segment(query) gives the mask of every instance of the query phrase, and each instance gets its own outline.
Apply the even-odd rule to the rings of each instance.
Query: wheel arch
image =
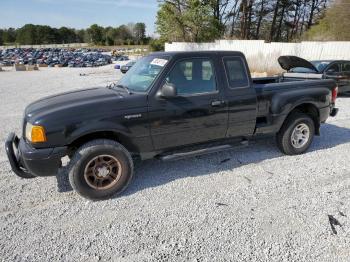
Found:
[[[296,112],[303,113],[311,117],[314,123],[315,127],[315,133],[316,135],[320,135],[320,114],[319,110],[315,104],[311,103],[301,103],[299,104],[294,106],[294,107],[289,113],[286,117],[283,123],[289,118],[289,116]]]
[[[119,143],[125,147],[130,153],[134,153],[135,149],[131,143],[129,138],[126,135],[119,132],[114,131],[110,130],[105,130],[107,131],[92,131],[88,133],[83,134],[80,136],[76,138],[71,142],[70,143],[68,147],[70,152],[74,152],[80,147],[86,143],[93,140],[100,139],[106,139],[115,141]]]

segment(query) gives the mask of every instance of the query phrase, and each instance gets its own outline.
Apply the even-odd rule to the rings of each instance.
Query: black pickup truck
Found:
[[[226,150],[243,143],[255,136],[264,135],[276,135],[278,148],[284,153],[290,155],[305,153],[315,136],[320,134],[320,125],[330,116],[335,116],[338,110],[335,106],[337,88],[334,80],[322,80],[294,81],[282,78],[263,78],[252,80],[244,55],[240,52],[223,51],[173,52],[154,53],[139,60],[119,82],[107,87],[82,90],[51,96],[32,103],[26,108],[23,123],[23,135],[20,139],[12,132],[6,142],[6,148],[9,160],[14,173],[23,178],[56,175],[61,165],[61,158],[66,156],[70,157],[69,170],[69,179],[72,186],[80,195],[90,199],[105,199],[122,192],[129,184],[133,176],[135,161],[153,158],[168,160]]]

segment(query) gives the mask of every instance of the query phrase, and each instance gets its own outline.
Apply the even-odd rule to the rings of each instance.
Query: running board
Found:
[[[237,145],[229,145],[229,144],[199,149],[197,150],[180,153],[171,154],[162,156],[159,157],[160,160],[165,161],[173,161],[189,157],[192,157],[204,155],[213,153],[225,151],[229,150],[248,146],[248,141],[244,140],[246,141],[239,142],[241,143]]]

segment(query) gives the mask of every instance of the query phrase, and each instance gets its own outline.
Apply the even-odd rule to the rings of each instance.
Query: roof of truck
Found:
[[[312,62],[327,62],[331,63],[336,62],[349,62],[350,60],[309,60]]]
[[[192,55],[211,54],[228,55],[239,56],[243,56],[243,53],[238,51],[227,51],[215,50],[211,50],[209,51],[178,51],[160,52],[156,52],[149,54],[152,55],[157,55],[164,56],[168,55],[173,56],[186,54],[187,55]]]

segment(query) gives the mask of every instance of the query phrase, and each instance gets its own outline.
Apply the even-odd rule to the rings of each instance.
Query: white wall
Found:
[[[167,51],[184,51],[207,50],[221,50],[242,51],[246,56],[251,70],[261,72],[275,72],[281,70],[277,62],[278,57],[282,55],[295,55],[309,60],[340,59],[346,59],[350,60],[350,42],[312,42],[290,43],[266,43],[262,40],[218,40],[212,43],[189,43],[175,42],[170,44],[166,42],[165,49]]]

